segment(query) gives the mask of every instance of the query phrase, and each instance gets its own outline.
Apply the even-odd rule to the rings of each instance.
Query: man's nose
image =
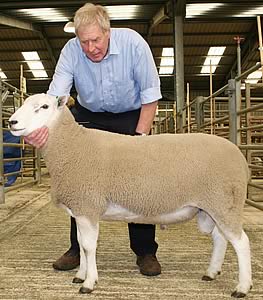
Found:
[[[94,51],[95,47],[94,43],[89,43],[87,47],[88,52],[92,53]]]

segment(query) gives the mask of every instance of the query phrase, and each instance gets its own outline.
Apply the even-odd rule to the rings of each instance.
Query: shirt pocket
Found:
[[[129,79],[127,80],[116,81],[116,86],[117,96],[120,100],[131,101],[132,104],[137,98],[138,96],[138,89],[137,89],[134,81]]]

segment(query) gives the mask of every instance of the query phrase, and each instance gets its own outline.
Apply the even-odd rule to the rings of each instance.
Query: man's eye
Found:
[[[47,109],[48,109],[49,106],[46,104],[45,103],[42,107],[42,108]]]

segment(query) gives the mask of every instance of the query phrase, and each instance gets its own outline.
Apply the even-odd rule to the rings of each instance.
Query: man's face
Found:
[[[108,49],[110,33],[107,31],[108,32],[103,32],[99,26],[94,24],[95,25],[85,26],[81,26],[78,28],[77,35],[79,39],[82,48],[88,58],[94,62],[100,62],[104,58],[106,54]]]

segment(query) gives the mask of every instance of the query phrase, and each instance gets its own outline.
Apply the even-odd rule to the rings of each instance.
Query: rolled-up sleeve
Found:
[[[151,51],[148,44],[142,38],[136,49],[135,71],[134,70],[135,79],[140,88],[140,96],[142,104],[151,103],[158,100],[162,98],[160,86],[160,80]]]
[[[149,88],[145,90],[144,90],[140,93],[141,99],[142,104],[145,104],[153,102],[158,100],[162,98],[161,92],[160,91],[160,87],[152,87],[154,88]]]

